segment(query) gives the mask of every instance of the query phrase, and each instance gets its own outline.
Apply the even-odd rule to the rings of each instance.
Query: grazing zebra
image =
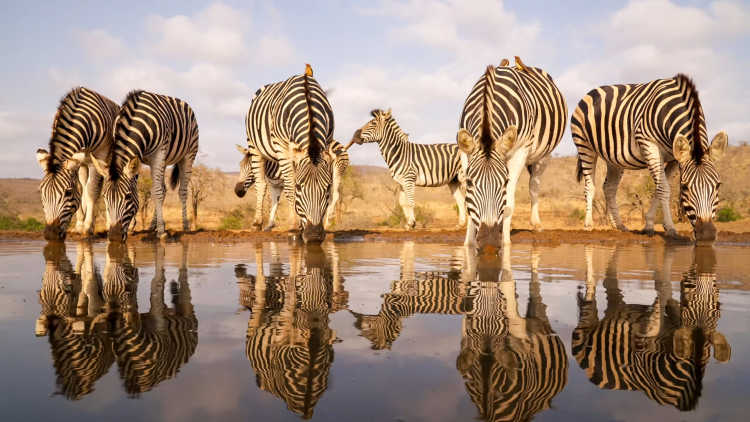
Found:
[[[114,351],[125,391],[133,397],[150,390],[163,381],[175,377],[182,366],[186,364],[195,351],[198,343],[198,322],[193,308],[187,271],[187,244],[183,243],[182,258],[177,282],[171,281],[170,286],[173,308],[168,308],[164,302],[164,289],[166,282],[164,266],[164,246],[157,242],[155,246],[155,273],[151,283],[150,308],[148,313],[138,313],[138,306],[134,293],[128,297],[130,302],[129,306],[112,311],[109,318]],[[120,286],[138,282],[137,271],[128,271],[127,266],[132,265],[132,261],[122,252],[122,248],[109,249],[108,265],[126,266],[125,272],[110,268],[104,273],[110,276],[136,277],[135,279],[117,280],[106,280],[105,283]]]
[[[164,235],[165,227],[162,210],[165,193],[164,174],[167,165],[174,165],[170,179],[171,188],[175,188],[179,182],[179,194],[182,205],[183,230],[190,229],[187,214],[187,191],[193,162],[198,152],[198,125],[192,109],[187,103],[179,99],[143,91],[132,91],[125,99],[114,125],[114,143],[108,165],[93,159],[96,168],[105,178],[103,193],[107,209],[108,237],[114,240],[126,240],[127,230],[138,209],[137,176],[141,161],[149,165],[153,182],[152,195],[155,199],[155,208],[150,230],[156,230],[159,237]]]
[[[671,250],[666,251],[664,270],[655,280],[657,296],[652,306],[625,304],[617,279],[617,249],[608,264],[603,282],[606,292],[607,306],[602,319],[598,319],[593,275],[587,274],[586,294],[579,294],[579,322],[572,335],[572,354],[591,382],[604,389],[640,391],[661,405],[670,405],[682,411],[694,409],[700,396],[705,368],[713,345],[715,358],[721,362],[729,361],[730,347],[724,336],[715,330],[719,317],[718,289],[715,282],[713,250],[695,251],[693,267],[684,274],[681,284],[681,299],[679,304],[671,298]],[[591,269],[591,248],[587,248],[586,258]]]
[[[331,197],[325,221],[326,227],[330,227],[340,196],[341,182],[349,165],[349,156],[346,148],[334,139],[328,147],[334,158]],[[267,160],[265,164],[265,172],[266,180],[271,190],[271,199],[272,205],[270,211],[268,225],[263,229],[269,232],[275,225],[275,217],[283,187],[282,173],[277,161]],[[235,194],[242,199],[247,191],[255,182],[255,178],[252,166],[252,153],[250,149],[237,145],[237,150],[244,156],[239,164],[240,170],[238,180],[235,186]]]
[[[607,165],[607,175],[603,186],[606,202],[608,219],[618,230],[627,230],[620,218],[616,201],[616,192],[624,170],[648,168],[656,186],[653,200],[646,217],[644,232],[653,234],[657,203],[661,202],[663,213],[663,225],[668,236],[676,235],[669,205],[670,191],[669,181],[678,167],[680,175],[680,209],[687,217],[694,229],[696,241],[714,241],[717,232],[712,222],[717,207],[720,179],[715,163],[722,155],[728,143],[726,132],[719,132],[708,145],[704,116],[695,85],[686,75],[679,74],[672,78],[636,84],[602,86],[591,91],[580,101],[571,118],[572,136],[578,150],[577,179],[584,179],[586,203],[585,229],[591,230],[593,226],[592,211],[595,190],[594,176],[597,159],[602,157]]]
[[[73,89],[62,98],[52,125],[52,135],[49,142],[49,151],[38,149],[36,154],[37,160],[44,171],[44,175],[40,183],[40,190],[46,225],[44,234],[46,240],[63,240],[73,215],[78,210],[77,232],[92,234],[95,221],[94,211],[101,187],[101,178],[96,171],[89,171],[92,156],[102,159],[108,155],[112,142],[111,127],[120,108],[117,104],[95,92],[84,87],[78,87]],[[83,190],[83,199],[79,190],[79,185]]]
[[[75,273],[65,253],[64,244],[50,244],[45,247],[44,253],[46,264],[39,298],[42,312],[36,323],[36,336],[48,336],[53,362],[57,377],[56,382],[60,394],[71,400],[77,400],[93,391],[95,382],[106,373],[114,361],[111,341],[103,324],[98,324],[101,301],[96,301],[97,291],[97,279],[87,279],[96,272],[91,257],[91,243],[78,245],[79,274]]]
[[[354,133],[352,142],[359,144],[376,142],[393,178],[400,186],[399,202],[407,219],[406,228],[413,229],[416,223],[414,211],[415,203],[415,186],[426,187],[434,187],[448,185],[455,200],[459,211],[459,226],[463,226],[466,221],[464,197],[464,170],[458,147],[453,144],[419,144],[410,142],[408,135],[399,126],[390,111],[375,110],[371,111],[372,119]]]
[[[272,394],[285,402],[289,410],[307,419],[312,417],[314,408],[328,386],[328,377],[334,356],[333,343],[336,338],[335,332],[329,328],[329,314],[346,307],[347,294],[343,288],[343,281],[337,273],[337,264],[329,262],[338,259],[334,249],[330,254],[331,260],[327,259],[323,250],[319,248],[309,249],[304,252],[296,247],[290,251],[290,273],[288,277],[280,274],[280,266],[271,264],[271,277],[263,274],[263,249],[258,245],[256,252],[257,277],[248,276],[243,266],[236,268],[242,304],[250,309],[252,313],[248,322],[246,346],[246,355],[256,375],[256,380],[259,388]]]
[[[303,241],[322,241],[324,237],[323,220],[328,210],[332,184],[334,158],[330,148],[334,127],[333,112],[324,92],[313,76],[311,67],[307,65],[305,74],[293,76],[284,81],[266,85],[258,90],[252,100],[246,118],[246,131],[256,186],[256,211],[254,223],[259,230],[262,225],[262,212],[266,186],[265,164],[268,160],[277,162],[281,171],[285,196],[294,204],[294,214],[301,219]]]
[[[547,158],[559,142],[564,131],[567,108],[564,98],[552,79],[544,70],[525,66],[516,56],[516,66],[489,66],[483,76],[475,84],[465,102],[456,141],[467,160],[466,205],[469,216],[465,242],[467,246],[499,246],[499,234],[502,229],[502,244],[510,244],[511,220],[515,205],[515,188],[521,172],[525,166],[530,175],[529,190],[531,201],[531,223],[534,228],[540,228],[538,196],[541,175],[546,165]]]

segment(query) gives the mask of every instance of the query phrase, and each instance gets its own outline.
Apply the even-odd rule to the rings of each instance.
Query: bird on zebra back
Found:
[[[343,280],[338,273],[337,254],[333,245],[327,252],[315,244],[303,249],[294,245],[290,251],[289,275],[282,275],[280,265],[272,263],[270,276],[263,274],[263,252],[260,244],[256,249],[256,266],[258,273],[254,276],[248,275],[244,267],[236,268],[242,304],[251,310],[246,333],[246,355],[255,373],[258,387],[283,400],[290,411],[307,419],[312,418],[314,408],[328,386],[328,379],[334,356],[333,344],[336,340],[336,333],[329,326],[329,315],[345,308],[348,295],[344,289]],[[272,259],[278,262],[278,254],[274,254],[272,249]]]
[[[541,229],[538,200],[540,180],[550,154],[560,141],[565,128],[567,108],[564,98],[552,79],[544,70],[524,65],[516,56],[516,66],[510,67],[505,59],[499,67],[488,66],[485,73],[476,83],[465,101],[457,135],[457,143],[467,162],[466,179],[466,206],[469,217],[465,245],[481,249],[497,247],[510,244],[511,219],[515,208],[515,189],[522,170],[526,168],[529,174],[529,192],[531,200],[531,224],[534,229]]]
[[[321,242],[325,235],[324,222],[332,195],[335,156],[330,149],[334,128],[333,113],[325,93],[313,76],[312,70],[308,64],[303,75],[295,75],[283,81],[266,85],[258,90],[252,99],[246,118],[246,132],[256,187],[256,211],[254,224],[259,230],[262,226],[263,203],[267,182],[265,172],[267,160],[277,162],[282,176],[284,194],[290,202],[294,204],[293,227],[297,227],[299,217],[303,241]]]
[[[603,284],[606,291],[607,306],[602,319],[598,318],[592,260],[592,247],[586,246],[587,271],[585,292],[578,295],[579,321],[572,335],[572,354],[591,382],[603,389],[641,391],[650,399],[662,405],[670,405],[682,411],[695,409],[701,393],[703,376],[713,347],[715,360],[722,362],[730,360],[731,348],[725,337],[716,330],[720,314],[715,269],[715,255],[712,249],[695,248],[692,267],[682,275],[680,302],[672,299],[670,275],[674,249],[667,248],[655,281],[657,295],[652,305],[624,303],[623,294],[618,285],[618,248],[613,251],[606,269]]]
[[[107,98],[85,87],[77,87],[68,92],[60,101],[52,126],[52,133],[49,143],[49,150],[37,149],[36,158],[44,173],[39,187],[46,223],[44,234],[46,240],[64,240],[74,213],[77,213],[76,231],[85,234],[93,234],[95,219],[95,204],[99,197],[101,188],[101,176],[91,166],[91,157],[103,159],[109,154],[112,142],[111,128],[120,106]]]
[[[393,117],[390,108],[386,111],[376,109],[371,111],[372,119],[354,133],[350,144],[377,143],[391,175],[400,186],[399,201],[407,220],[406,229],[413,229],[416,223],[414,210],[415,206],[415,186],[426,187],[434,187],[448,185],[457,204],[459,216],[458,227],[466,225],[465,188],[465,161],[462,161],[459,149],[456,144],[424,144],[412,143]]]
[[[103,194],[107,212],[108,239],[122,241],[126,240],[129,228],[139,208],[137,185],[137,180],[141,163],[149,164],[153,181],[152,195],[155,200],[153,217],[149,229],[161,237],[165,236],[165,225],[163,215],[163,203],[166,191],[164,178],[167,165],[173,165],[169,183],[173,190],[179,183],[179,195],[182,206],[183,230],[188,231],[190,226],[187,214],[187,194],[193,162],[198,152],[198,127],[194,112],[186,102],[176,98],[144,91],[136,90],[128,94],[114,123],[114,141],[107,161],[92,158],[97,171],[104,177]]]
[[[48,336],[54,366],[57,377],[56,381],[58,393],[71,400],[77,400],[93,391],[95,382],[106,373],[114,361],[112,343],[102,318],[101,299],[99,295],[100,281],[92,260],[91,242],[80,242],[78,246],[78,255],[77,270],[74,270],[66,254],[64,244],[52,243],[45,247],[44,254],[46,264],[39,296],[41,311],[36,324],[36,336]]]
[[[716,237],[716,229],[713,222],[718,204],[718,193],[720,181],[717,165],[729,142],[726,132],[718,132],[709,145],[704,115],[696,87],[687,75],[679,74],[672,78],[655,80],[647,83],[603,86],[592,90],[580,101],[571,118],[571,133],[578,151],[577,170],[578,181],[583,180],[586,204],[585,230],[593,229],[594,176],[597,161],[600,157],[607,163],[607,173],[603,188],[606,200],[607,216],[611,224],[619,230],[627,230],[620,217],[616,200],[616,193],[624,170],[648,169],[656,185],[651,205],[646,215],[644,232],[652,236],[658,204],[662,206],[664,228],[667,236],[676,237],[677,233],[672,220],[670,205],[670,182],[675,172],[679,170],[679,212],[685,215],[693,228],[693,236],[697,242],[713,242]]]
[[[325,228],[330,227],[335,214],[336,207],[340,197],[341,185],[345,172],[349,165],[349,156],[346,147],[334,139],[329,146],[329,152],[334,158],[331,195],[325,220]],[[274,227],[276,214],[283,187],[283,176],[277,161],[266,160],[264,174],[271,191],[271,205],[268,222],[263,231],[269,231]],[[251,149],[237,145],[236,147],[243,157],[239,163],[240,171],[234,190],[236,195],[241,198],[246,194],[247,190],[255,184],[255,178],[252,165],[253,157]]]

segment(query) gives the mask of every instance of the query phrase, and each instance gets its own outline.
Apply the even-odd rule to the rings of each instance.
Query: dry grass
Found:
[[[385,228],[390,218],[392,227],[395,220],[391,218],[397,208],[396,186],[385,168],[372,166],[352,166],[344,183],[341,203],[334,226],[336,230]],[[575,179],[575,157],[552,158],[542,178],[540,208],[543,227],[550,229],[580,229],[583,225],[582,217],[584,208],[583,187]],[[233,191],[237,175],[204,169],[214,176],[210,188],[211,194],[200,204],[197,228],[218,229],[228,215],[239,220],[243,228],[250,228],[255,206],[255,190],[251,189],[244,198],[237,198]],[[717,224],[720,231],[747,231],[750,213],[750,145],[730,147],[720,164],[722,179],[722,206],[729,205],[741,215],[741,220]],[[653,185],[647,171],[631,172],[625,172],[617,197],[624,223],[632,229],[640,229],[643,225],[642,213],[649,203]],[[38,179],[0,179],[0,197],[5,198],[0,214],[11,214],[22,218],[33,217],[41,220],[43,216],[37,191]],[[440,228],[454,228],[457,222],[457,211],[448,187],[417,189],[417,202],[426,216],[425,226]],[[514,228],[530,229],[529,216],[528,175],[524,174],[521,178],[516,196],[517,207],[514,219]],[[181,227],[181,213],[177,192],[169,191],[165,203],[165,216],[168,228],[176,229]],[[604,166],[600,164],[597,174],[597,186],[595,220],[599,228],[608,228],[603,219],[603,199],[601,188],[605,172]],[[289,229],[289,204],[282,199],[277,218],[277,226],[279,230]],[[677,224],[678,230],[690,230],[687,222]],[[98,218],[97,230],[104,230],[104,218]],[[672,192],[678,192],[675,179]],[[676,209],[676,199],[673,193],[673,208]],[[142,227],[139,214],[138,229]],[[267,199],[266,216],[269,207]],[[153,209],[150,204],[149,216]]]

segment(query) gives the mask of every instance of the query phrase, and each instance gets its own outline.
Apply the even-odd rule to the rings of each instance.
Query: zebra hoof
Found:
[[[667,238],[676,239],[680,238],[680,237],[675,229],[668,229],[665,234]]]
[[[593,226],[591,225],[585,225],[584,227],[584,231],[589,231],[589,232],[593,230]]]
[[[653,228],[644,228],[638,233],[643,234],[644,234],[650,237],[654,236],[655,232]]]
[[[274,225],[270,225],[263,228],[264,233],[265,232],[269,232],[276,226]]]
[[[626,227],[626,226],[622,224],[618,224],[617,226],[616,224],[616,229],[620,231],[626,232],[630,230]]]

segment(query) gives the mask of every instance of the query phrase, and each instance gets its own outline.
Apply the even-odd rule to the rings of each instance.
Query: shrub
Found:
[[[717,221],[722,222],[727,222],[736,221],[741,219],[741,215],[735,209],[730,206],[724,206],[717,211],[716,217]]]
[[[22,220],[16,217],[4,216],[0,216],[0,230],[10,230],[33,231],[42,231],[44,228],[44,224],[34,218],[29,218]]]
[[[391,213],[384,221],[379,224],[395,228],[405,226],[407,221],[406,217],[400,205],[397,205],[391,209]],[[427,208],[419,205],[416,205],[414,210],[416,226],[420,226],[424,228],[434,221],[434,213]]]
[[[219,229],[222,230],[237,230],[241,229],[246,228],[246,224],[244,212],[240,208],[236,208],[225,215],[221,218]]]

